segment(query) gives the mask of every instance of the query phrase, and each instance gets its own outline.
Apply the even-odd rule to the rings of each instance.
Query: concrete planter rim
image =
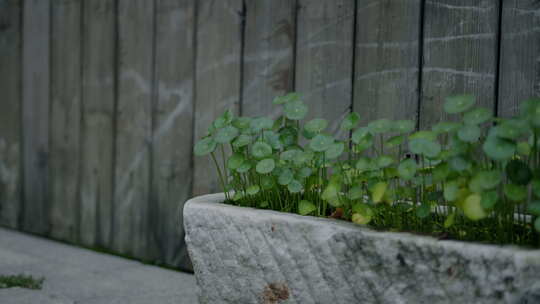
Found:
[[[223,203],[225,199],[224,193],[213,193],[193,197],[185,203],[184,209],[191,204],[201,204],[213,206],[213,208],[220,209],[226,212],[238,212],[246,215],[255,214],[262,215],[270,218],[274,217],[278,217],[295,221],[300,221],[315,222],[326,225],[333,225],[354,230],[358,230],[358,232],[383,236],[387,238],[403,240],[412,239],[421,240],[428,243],[436,243],[443,246],[447,245],[450,246],[458,245],[468,247],[472,249],[507,251],[514,254],[517,253],[537,257],[540,253],[540,249],[524,247],[510,244],[504,245],[493,244],[470,241],[464,241],[448,239],[438,239],[432,236],[417,234],[409,232],[402,232],[380,231],[376,230],[347,221],[337,219],[300,215],[299,214],[247,207],[236,206]]]

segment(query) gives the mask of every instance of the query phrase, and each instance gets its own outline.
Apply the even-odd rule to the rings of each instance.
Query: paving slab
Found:
[[[36,303],[49,304],[144,304],[142,303],[187,304],[198,303],[196,295],[197,288],[194,276],[190,274],[149,265],[112,255],[102,253],[6,229],[0,228],[0,275],[9,275],[24,274],[36,277],[44,277],[43,288],[39,290],[32,290],[21,288],[10,288],[0,289],[0,304],[32,304]]]

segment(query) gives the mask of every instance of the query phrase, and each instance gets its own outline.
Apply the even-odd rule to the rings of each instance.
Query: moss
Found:
[[[17,274],[19,275],[0,275],[0,288],[7,288],[18,287],[30,289],[41,289],[44,278],[35,278],[30,275]]]

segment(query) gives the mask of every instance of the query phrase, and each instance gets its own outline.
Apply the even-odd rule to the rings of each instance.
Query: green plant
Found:
[[[350,131],[350,138],[339,139],[326,132],[328,121],[318,118],[301,124],[307,112],[307,107],[296,92],[275,99],[273,103],[282,106],[283,114],[278,119],[234,117],[229,110],[213,122],[204,138],[195,145],[195,155],[210,154],[215,164],[228,203],[243,206],[270,209],[307,215],[330,216],[381,229],[425,233],[457,239],[538,246],[540,226],[540,99],[533,99],[523,102],[520,115],[507,119],[493,117],[492,111],[484,108],[474,108],[475,98],[469,95],[448,97],[443,110],[456,117],[454,121],[437,123],[429,130],[416,131],[414,121],[380,119],[359,127],[360,114],[350,113],[341,124],[341,130]]]
[[[0,288],[7,288],[18,287],[30,289],[41,289],[44,278],[37,279],[29,275],[18,274],[20,275],[0,275]]]

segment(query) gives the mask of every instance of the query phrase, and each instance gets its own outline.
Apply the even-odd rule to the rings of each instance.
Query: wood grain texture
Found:
[[[43,234],[48,233],[49,228],[48,195],[49,147],[50,68],[49,56],[50,52],[50,0],[25,0],[24,4],[23,19],[23,52],[22,56],[23,74],[22,94],[23,118],[23,162],[24,209],[22,223],[22,229],[29,232]]]
[[[363,124],[380,118],[417,120],[418,88],[419,46],[421,13],[421,0],[359,0],[357,6],[356,48],[355,61],[356,65],[355,74],[353,110],[359,113]]]
[[[298,29],[295,76],[295,91],[301,93],[305,101],[309,105],[310,109],[307,119],[318,117],[326,118],[330,123],[329,132],[343,136],[349,136],[343,132],[339,133],[339,126],[344,116],[350,112],[352,100],[353,41],[354,29],[355,1],[351,0],[326,1],[322,0],[299,0],[298,17]]]
[[[113,186],[114,117],[115,89],[115,0],[102,0],[98,1],[83,1],[84,7],[82,45],[83,49],[82,98],[81,155],[79,217],[79,239],[82,244],[89,246],[97,245],[108,248],[112,247]]]
[[[120,0],[118,4],[119,47],[118,54],[118,84],[116,150],[114,208],[114,223],[113,248],[118,252],[145,259],[148,245],[149,219],[150,156],[151,133],[151,102],[153,74],[153,63],[154,1],[142,0]]]
[[[21,154],[21,94],[20,90],[21,78],[21,27],[21,12],[22,0],[0,0],[0,91],[2,95],[0,103],[0,225],[17,229],[19,213],[21,208]]]
[[[498,0],[479,1],[461,0],[427,0],[425,7],[424,34],[424,51],[422,94],[420,109],[420,122],[421,128],[427,128],[440,121],[448,118],[442,108],[445,98],[452,95],[463,94],[474,94],[477,98],[477,104],[494,110],[494,104],[498,18]]]
[[[534,0],[512,0],[508,1],[503,1],[502,14],[500,55],[499,98],[498,112],[499,116],[511,116],[519,112],[519,103],[531,97],[540,97],[540,1]]]
[[[244,2],[246,7],[244,43],[242,99],[242,115],[251,116],[258,116],[271,115],[275,118],[278,114],[279,107],[272,104],[272,100],[276,97],[292,91],[294,80],[294,63],[295,23],[296,0],[248,0]]]
[[[197,40],[196,79],[195,120],[194,139],[198,140],[207,134],[208,128],[213,120],[227,109],[231,109],[234,113],[238,113],[239,96],[240,91],[242,28],[242,0],[199,0],[197,4]],[[214,166],[209,157],[194,157],[194,166],[193,195],[218,192],[220,188]]]
[[[182,215],[183,203],[189,199],[191,194],[192,147],[193,97],[193,71],[194,49],[193,45],[195,0],[157,0],[156,15],[155,94],[153,137],[152,173],[150,220],[152,255],[160,262],[185,269],[192,269],[184,242],[183,219]]]
[[[78,216],[80,153],[81,91],[81,57],[81,1],[76,0],[68,1],[53,0],[51,10],[51,76],[50,145],[50,163],[49,180],[50,194],[49,205],[50,227],[50,236],[57,239],[74,242],[78,240]]]

